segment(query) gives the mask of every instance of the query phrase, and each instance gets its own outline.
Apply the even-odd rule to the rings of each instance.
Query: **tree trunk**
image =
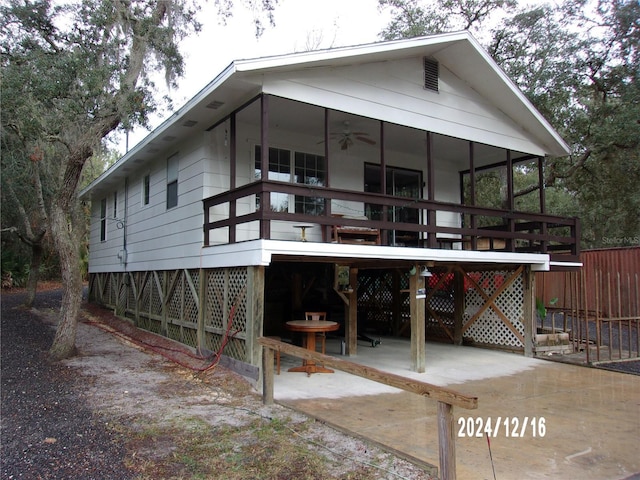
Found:
[[[60,257],[61,273],[63,285],[63,294],[59,321],[53,343],[49,351],[50,356],[54,359],[59,360],[73,356],[76,352],[75,342],[76,338],[78,317],[82,298],[82,275],[79,267],[80,257],[78,245],[81,245],[78,237],[83,228],[75,229],[73,223],[69,221],[70,216],[55,201],[51,208],[50,222],[52,235]]]
[[[32,307],[35,299],[39,277],[39,272],[42,261],[43,249],[40,244],[33,243],[31,246],[32,255],[31,256],[30,269],[27,284],[27,296],[25,302],[25,306]]]

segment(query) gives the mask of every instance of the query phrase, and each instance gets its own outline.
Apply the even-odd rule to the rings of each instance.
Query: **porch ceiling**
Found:
[[[549,255],[539,254],[418,248],[307,242],[272,240],[253,240],[244,242],[206,247],[202,251],[201,264],[202,268],[215,268],[254,265],[268,266],[275,261],[297,261],[348,264],[362,268],[383,268],[403,267],[411,264],[432,262],[439,265],[455,264],[472,266],[476,268],[490,269],[502,266],[530,265],[533,271],[548,271],[550,267]]]

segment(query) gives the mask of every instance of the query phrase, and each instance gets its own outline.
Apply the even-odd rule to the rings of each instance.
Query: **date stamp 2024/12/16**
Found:
[[[458,428],[458,437],[476,437],[481,438],[486,436],[494,438],[500,436],[504,436],[508,438],[522,438],[526,436],[539,437],[544,437],[546,434],[546,422],[545,417],[499,417],[495,418],[489,417],[485,418],[481,417],[461,417],[457,419]]]

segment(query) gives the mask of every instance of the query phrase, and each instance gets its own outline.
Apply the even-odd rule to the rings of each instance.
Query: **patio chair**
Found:
[[[312,321],[312,320],[321,321],[325,321],[327,316],[326,312],[322,312],[306,311],[305,314],[305,320]],[[320,332],[316,334],[316,341],[320,340],[321,349],[321,353],[326,354],[326,336],[324,332]]]

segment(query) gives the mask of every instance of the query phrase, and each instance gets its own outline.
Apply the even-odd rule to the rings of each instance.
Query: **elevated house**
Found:
[[[534,272],[578,267],[578,220],[545,214],[543,171],[546,158],[568,154],[568,146],[468,32],[463,32],[234,62],[80,194],[92,204],[90,244],[90,298],[133,320],[136,324],[207,352],[223,349],[230,364],[256,377],[262,354],[256,339],[262,335],[286,335],[283,322],[300,317],[305,310],[323,310],[342,325],[347,354],[355,355],[359,336],[404,335],[411,339],[410,364],[417,372],[425,369],[425,338],[519,350],[530,356],[535,350]],[[534,207],[520,212],[514,191],[514,171],[538,171]],[[481,204],[477,181],[489,172],[498,172],[502,194],[499,207]]]

